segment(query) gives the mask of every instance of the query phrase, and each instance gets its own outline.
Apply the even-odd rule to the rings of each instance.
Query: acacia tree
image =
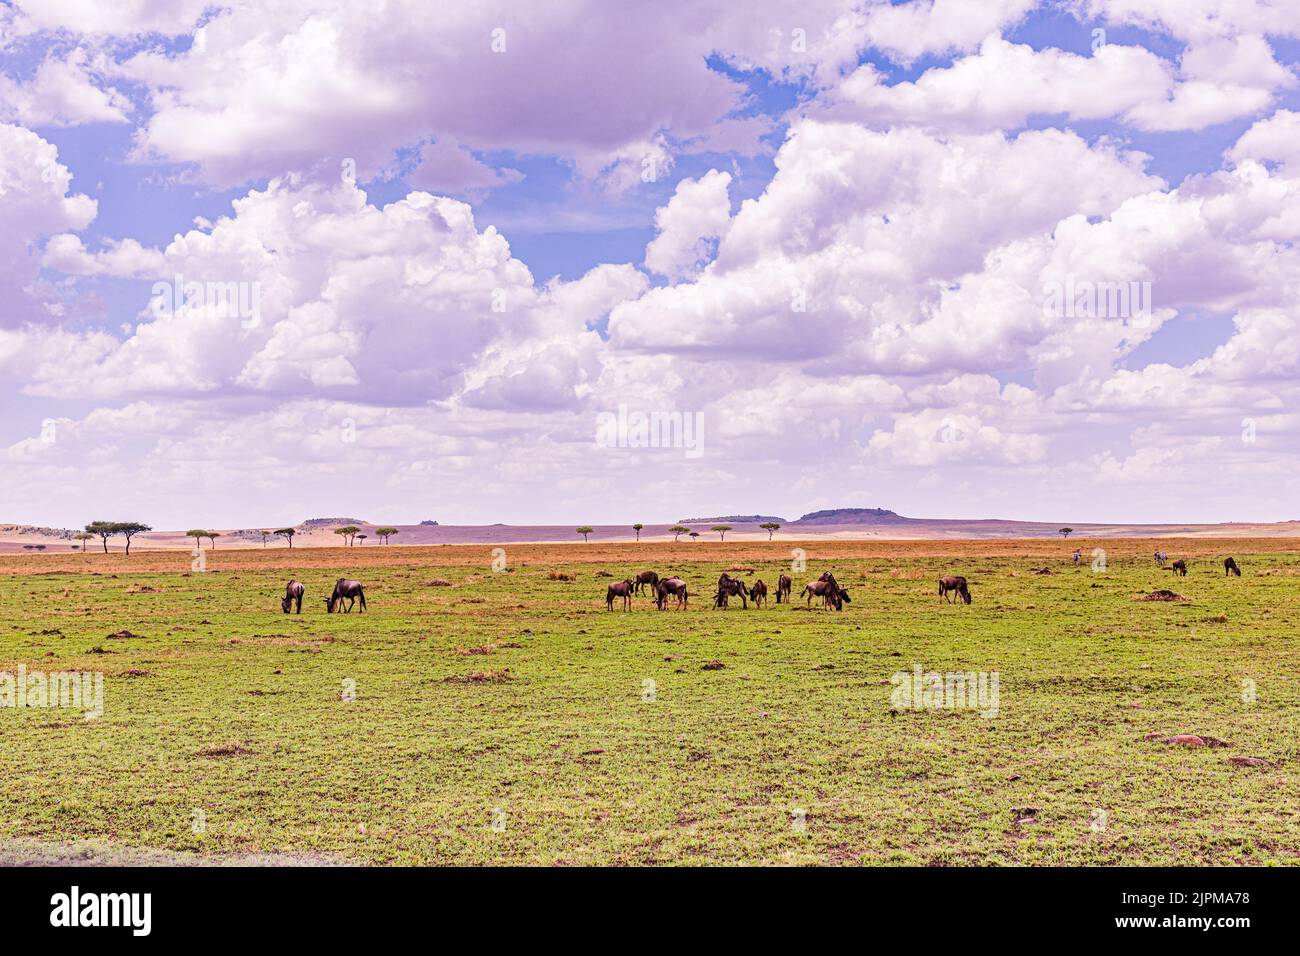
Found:
[[[354,541],[363,543],[368,536],[364,533],[354,535]]]
[[[680,525],[676,525],[667,530],[674,535],[674,540],[676,544],[682,534],[688,533],[689,529],[687,527]]]
[[[689,537],[693,540],[697,540],[699,537],[699,532],[693,531],[689,531]]]
[[[355,537],[362,529],[352,525],[347,526],[335,529],[334,533],[343,537],[345,542],[345,546],[351,546]]]
[[[119,533],[118,523],[106,521],[93,521],[85,526],[86,532],[101,538],[104,553],[107,553],[107,539]]]
[[[221,534],[217,532],[211,531],[207,531],[204,536],[208,538],[210,542],[210,548],[215,548],[215,538],[221,536]]]
[[[82,542],[81,549],[84,553],[86,549],[86,542],[93,539],[96,535],[86,532],[80,532],[72,536],[74,539]]]
[[[769,541],[771,540],[775,531],[782,526],[776,522],[765,522],[760,524],[760,528],[768,531],[769,535]]]
[[[132,538],[137,534],[152,530],[151,526],[137,522],[119,522],[115,524],[118,532],[125,536],[126,540],[126,555],[129,556],[131,543]]]
[[[720,540],[725,541],[725,532],[732,530],[732,526],[723,524],[721,525],[716,525],[711,527],[709,530],[720,533]]]
[[[261,536],[262,542],[264,547],[266,547],[268,539],[273,533],[273,532],[266,530],[260,530],[259,533]]]
[[[588,535],[593,532],[593,528],[589,526],[582,526],[575,529],[575,532],[582,535],[585,543],[588,539]]]
[[[293,528],[289,527],[276,530],[273,534],[285,537],[291,550],[292,546],[292,540],[297,531]]]
[[[636,523],[631,526],[636,534],[636,540],[639,541],[639,535],[640,531],[644,528],[644,524],[640,523]]]
[[[1073,532],[1074,529],[1070,527],[1064,527],[1058,530],[1063,537],[1068,539],[1069,535]]]
[[[208,536],[209,532],[203,529],[191,529],[185,533],[187,537],[194,538],[196,543],[196,549],[201,548],[201,539]]]
[[[388,538],[395,534],[399,533],[399,529],[389,526],[375,528],[376,535],[381,539],[381,543],[388,544]]]

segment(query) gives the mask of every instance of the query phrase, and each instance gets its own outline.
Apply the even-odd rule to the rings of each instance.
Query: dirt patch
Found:
[[[725,668],[725,664],[722,662],[717,660],[713,660],[703,664],[701,670],[720,670]]]
[[[497,649],[498,645],[490,643],[472,647],[457,646],[453,649],[453,653],[463,656],[474,655],[486,655],[494,653]]]
[[[206,758],[219,758],[249,755],[255,752],[237,742],[229,742],[202,749],[196,752],[195,756]]]
[[[1142,602],[1187,602],[1189,599],[1179,593],[1166,589],[1158,589],[1135,600]]]
[[[1151,742],[1157,742],[1171,745],[1197,748],[1202,747],[1223,747],[1230,746],[1227,742],[1213,736],[1192,734],[1163,735],[1156,732],[1145,736],[1144,740]]]
[[[510,672],[509,668],[504,668],[498,671],[478,671],[465,675],[454,675],[444,678],[443,683],[456,684],[469,684],[502,683],[513,681],[514,677]]]
[[[577,573],[552,571],[548,573],[547,577],[549,580],[564,581],[576,581],[577,577]]]
[[[449,581],[441,579],[434,579],[429,581],[423,582],[423,586],[430,587],[451,587],[452,583]]]
[[[144,635],[135,634],[125,628],[124,630],[106,635],[106,639],[120,639],[143,638]]]

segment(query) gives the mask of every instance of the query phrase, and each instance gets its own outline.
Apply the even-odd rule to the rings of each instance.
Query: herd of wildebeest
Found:
[[[677,609],[686,609],[690,591],[686,581],[675,575],[663,579],[652,569],[607,586],[606,600],[607,610],[613,610],[615,602],[621,598],[623,610],[630,610],[633,595],[650,593],[658,610],[664,610],[672,597]],[[727,609],[730,598],[739,597],[744,610],[751,601],[760,609],[768,598],[769,588],[760,578],[751,586],[724,571],[718,580],[712,606],[716,609]],[[823,607],[842,611],[844,603],[851,603],[848,590],[837,582],[832,572],[826,571],[818,579],[807,583],[799,595],[810,609],[813,598],[821,598]],[[361,613],[367,609],[363,585],[358,580],[339,578],[326,602],[327,613],[350,613],[359,600]],[[966,577],[945,576],[938,579],[938,595],[943,601],[971,604],[972,600]],[[289,582],[281,602],[283,612],[287,614],[293,609],[301,615],[305,586],[295,579]],[[778,579],[775,592],[775,603],[792,603],[792,578],[783,572]],[[1160,567],[1183,576],[1187,574],[1187,563],[1182,558],[1168,564],[1168,554],[1157,550],[1153,556]],[[1224,574],[1240,577],[1241,571],[1233,557],[1224,559]],[[1072,555],[1075,566],[1082,562],[1082,549],[1076,549]]]

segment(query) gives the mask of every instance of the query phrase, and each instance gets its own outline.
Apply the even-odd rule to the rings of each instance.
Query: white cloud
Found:
[[[685,179],[679,182],[669,203],[656,211],[655,220],[657,236],[647,247],[645,261],[649,270],[672,279],[680,279],[696,274],[710,258],[716,241],[724,234],[730,221],[730,201],[728,193],[731,177],[728,173],[711,170],[697,180]]]

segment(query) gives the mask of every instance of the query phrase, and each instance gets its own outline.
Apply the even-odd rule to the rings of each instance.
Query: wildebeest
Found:
[[[800,593],[800,597],[806,597],[806,605],[810,607],[812,596],[818,596],[823,598],[825,606],[829,607],[833,606],[838,610],[842,610],[843,603],[852,603],[847,590],[839,587],[834,581],[832,576],[831,580],[820,580],[808,583]]]
[[[621,596],[625,612],[630,609],[630,601],[634,587],[632,581],[625,579],[624,581],[610,584],[607,590],[606,601],[608,610],[612,611],[615,599]]]
[[[1187,572],[1186,562],[1182,559],[1172,562],[1171,569],[1176,574],[1182,576],[1186,576]]]
[[[790,599],[792,584],[792,580],[789,575],[782,573],[779,577],[777,586],[776,597],[776,603],[781,604],[784,597],[785,603],[790,603]]]
[[[740,596],[743,609],[747,609],[747,590],[743,581],[737,578],[732,578],[724,571],[719,579],[714,606],[716,608],[728,608],[728,598],[732,596]]]
[[[951,603],[951,599],[947,598],[948,592],[955,592],[963,603],[969,605],[972,601],[967,582],[963,576],[946,576],[939,579],[938,584],[938,593],[941,598]]]
[[[1230,574],[1240,577],[1241,573],[1240,569],[1232,556],[1228,556],[1224,562],[1225,576]]]
[[[349,606],[341,613],[350,613],[359,598],[361,613],[367,609],[362,583],[356,580],[339,578],[332,593],[326,600],[327,612],[334,613],[336,606],[341,606],[342,599],[349,599]]]
[[[643,593],[647,585],[653,595],[656,591],[660,580],[658,574],[652,570],[638,573],[633,580],[635,593]]]
[[[678,577],[674,577],[660,580],[656,590],[656,604],[661,611],[665,608],[668,595],[676,596],[678,608],[684,608],[688,600],[688,589],[685,581]]]
[[[767,585],[759,578],[750,590],[750,597],[755,603],[756,608],[760,608],[768,593]]]
[[[295,579],[290,581],[287,585],[285,595],[282,599],[282,609],[283,613],[288,614],[291,606],[296,602],[296,613],[301,615],[302,604],[305,592],[304,586]]]
[[[1168,558],[1167,552],[1157,550],[1154,554],[1154,558],[1156,562],[1160,567],[1164,566]]]
[[[1082,549],[1076,549],[1072,555],[1073,564],[1076,566],[1080,565],[1082,558]]]

